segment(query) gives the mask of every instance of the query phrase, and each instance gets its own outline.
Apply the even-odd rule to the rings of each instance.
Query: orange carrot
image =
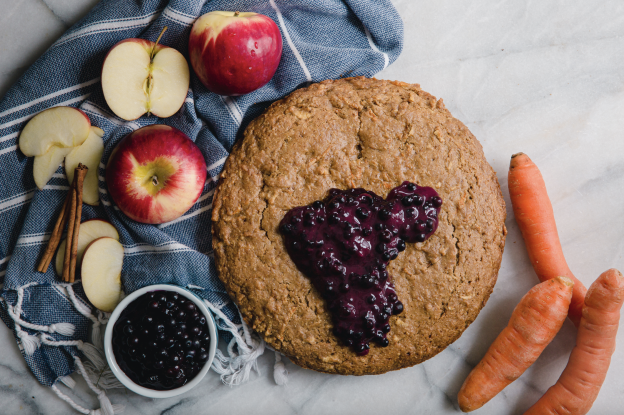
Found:
[[[624,279],[618,270],[610,269],[602,274],[590,287],[585,300],[580,324],[578,329],[576,345],[572,351],[567,365],[559,379],[524,415],[582,415],[588,412],[596,398],[605,379],[612,355],[615,349],[616,336],[620,318],[620,310],[624,302]]]
[[[543,178],[537,166],[523,153],[513,154],[511,159],[508,180],[509,191],[515,217],[524,239],[528,254],[534,269],[541,282],[559,276],[566,276],[574,282],[574,289],[568,314],[571,320],[577,327],[580,321],[584,299],[587,289],[571,272],[565,260],[558,235],[552,206],[548,196]]]
[[[557,277],[535,286],[524,296],[514,310],[507,326],[494,341],[481,361],[468,376],[458,394],[458,402],[462,411],[469,412],[481,407],[517,378],[537,359],[544,349],[552,340],[561,327],[567,315],[573,289],[573,282],[565,277]]]

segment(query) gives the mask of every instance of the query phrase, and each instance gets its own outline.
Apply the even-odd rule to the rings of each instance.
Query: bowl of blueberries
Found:
[[[215,354],[218,340],[214,319],[202,300],[186,289],[172,285],[160,284],[145,287],[134,292],[122,300],[113,312],[107,325],[104,340],[106,359],[112,371],[120,382],[135,393],[152,398],[166,398],[184,393],[198,384],[209,370]]]

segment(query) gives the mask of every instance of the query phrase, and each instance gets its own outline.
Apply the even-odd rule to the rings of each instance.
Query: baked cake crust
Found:
[[[489,298],[497,278],[505,242],[505,205],[495,173],[485,159],[481,145],[466,127],[452,116],[440,100],[425,92],[417,85],[359,77],[324,81],[296,91],[272,105],[249,125],[226,162],[213,203],[213,246],[219,276],[247,322],[271,346],[300,366],[323,372],[350,375],[378,374],[417,364],[434,356],[456,340],[476,317]],[[286,251],[278,226],[286,211],[325,198],[330,188],[366,188],[385,198],[389,191],[406,180],[436,189],[443,200],[438,229],[427,242],[411,244],[387,267],[405,311],[390,319],[389,347],[383,348],[372,344],[368,355],[359,357],[332,334],[332,320],[323,300],[308,278],[296,267]]]

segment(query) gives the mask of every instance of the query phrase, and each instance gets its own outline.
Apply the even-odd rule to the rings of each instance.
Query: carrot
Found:
[[[565,277],[557,277],[535,286],[524,296],[514,310],[507,326],[494,341],[481,361],[468,376],[458,394],[458,401],[461,411],[470,412],[481,407],[522,374],[539,356],[556,335],[566,318],[573,290],[573,282]]]
[[[557,231],[553,209],[547,193],[543,178],[537,166],[523,153],[513,154],[511,159],[508,180],[509,191],[515,217],[524,239],[528,254],[535,272],[540,280],[544,281],[559,276],[566,276],[574,282],[574,289],[568,314],[572,322],[578,327],[581,317],[584,300],[587,289],[571,272],[564,257]]]
[[[588,412],[596,398],[605,379],[612,355],[615,349],[616,336],[620,318],[620,310],[624,301],[624,279],[619,271],[615,269],[610,269],[602,274],[590,287],[586,297],[578,330],[576,345],[572,351],[567,365],[559,379],[524,415],[582,415]]]

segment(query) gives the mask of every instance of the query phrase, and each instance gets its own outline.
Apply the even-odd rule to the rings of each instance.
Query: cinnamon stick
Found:
[[[43,256],[38,266],[37,271],[42,273],[46,272],[49,266],[60,241],[66,223],[69,215],[70,204],[71,200],[71,187],[66,198],[62,209],[58,217]]]
[[[76,208],[74,218],[74,225],[72,241],[69,274],[69,282],[72,283],[75,281],[75,274],[77,255],[77,247],[79,235],[79,231],[81,220],[83,197],[83,187],[84,179],[88,171],[88,167],[80,163],[76,169],[74,177],[77,179],[75,187],[76,197]]]
[[[70,199],[68,217],[67,237],[66,240],[65,253],[63,267],[62,280],[65,282],[69,282],[70,258],[71,254],[72,242],[75,224],[76,204],[76,192],[77,174],[74,175],[74,180],[70,189]]]

